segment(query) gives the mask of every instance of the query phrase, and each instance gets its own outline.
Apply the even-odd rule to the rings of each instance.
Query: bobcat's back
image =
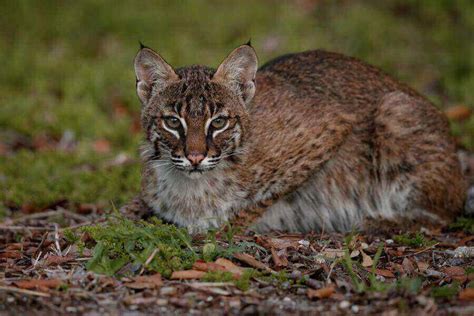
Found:
[[[379,70],[356,59],[321,50],[283,56],[264,65],[257,74],[257,92],[250,112],[255,124],[252,133],[254,150],[248,166],[256,176],[253,182],[256,200],[279,200],[264,215],[258,225],[259,229],[308,230],[322,228],[345,231],[357,226],[367,217],[393,218],[402,216],[444,218],[461,209],[464,191],[464,186],[445,117],[422,96]],[[423,199],[437,200],[432,196],[437,196],[438,202],[431,205]],[[413,188],[420,185],[423,181],[423,189],[419,192]],[[449,189],[448,178],[455,184]]]

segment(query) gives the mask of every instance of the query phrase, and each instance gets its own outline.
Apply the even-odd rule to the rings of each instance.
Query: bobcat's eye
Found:
[[[227,118],[221,117],[214,119],[211,123],[212,127],[215,129],[220,129],[224,128],[227,122]]]
[[[179,119],[175,117],[168,117],[164,118],[164,121],[167,126],[168,127],[172,129],[176,129],[180,127],[181,125],[181,123]]]

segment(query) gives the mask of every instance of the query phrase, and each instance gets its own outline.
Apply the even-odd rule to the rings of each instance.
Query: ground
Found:
[[[69,3],[50,1],[32,2],[0,1],[0,57],[3,62],[0,74],[0,241],[0,311],[65,311],[70,307],[71,311],[128,310],[194,309],[201,312],[207,306],[223,312],[222,304],[232,312],[279,309],[291,312],[311,308],[344,312],[357,307],[360,313],[420,309],[448,313],[471,308],[465,298],[472,269],[472,259],[454,252],[460,246],[472,247],[468,219],[456,227],[422,231],[423,237],[438,244],[410,246],[387,242],[407,232],[395,231],[381,235],[356,233],[357,245],[344,244],[344,236],[321,234],[293,237],[306,244],[284,248],[288,259],[288,266],[276,267],[270,246],[262,241],[273,237],[233,235],[236,244],[250,242],[263,248],[242,249],[273,270],[283,270],[276,281],[265,275],[252,278],[250,289],[240,294],[234,285],[203,286],[201,281],[178,282],[163,275],[162,285],[146,289],[130,289],[122,276],[104,277],[87,270],[86,263],[92,253],[81,253],[71,245],[70,258],[65,253],[71,244],[63,234],[63,228],[78,225],[91,224],[135,195],[139,186],[138,148],[141,137],[139,122],[140,105],[136,96],[132,61],[141,41],[160,52],[172,64],[178,66],[199,63],[216,66],[232,48],[251,39],[261,64],[281,54],[317,48],[324,48],[360,58],[379,67],[420,91],[448,114],[460,149],[474,150],[474,53],[474,3],[470,1],[322,1],[300,0],[283,2],[267,0],[230,2],[208,1],[170,1],[150,2],[84,1]],[[357,251],[363,243],[368,244],[367,255],[373,260],[379,243],[384,246],[376,269],[389,270],[396,278],[386,278],[389,283],[420,278],[422,283],[415,292],[394,289],[374,290],[369,276],[357,263],[363,264],[362,253],[353,258],[356,280],[364,280],[365,290],[351,279],[347,262],[341,259],[330,274],[327,270],[334,261],[325,259],[313,267],[315,257],[324,256],[324,248]],[[451,300],[431,289],[453,283],[452,271],[444,269],[452,266],[462,268],[465,276],[455,286]],[[17,279],[58,279],[48,286],[28,285],[18,286]],[[308,297],[307,291],[328,288],[332,283],[335,291],[327,298]],[[303,273],[318,283],[302,284],[300,276],[284,282],[293,273]],[[229,251],[222,255],[241,267],[249,266]],[[193,240],[192,245],[202,260],[203,240]],[[226,248],[230,239],[217,234],[216,241]],[[51,266],[46,261],[53,255],[61,258],[58,265]],[[286,288],[285,282],[298,283]],[[428,270],[441,273],[432,276]]]
[[[234,227],[229,226],[222,230],[192,237],[185,232],[155,220],[144,222],[128,220],[114,213],[104,217],[96,213],[84,216],[61,209],[55,212],[35,213],[7,221],[9,228],[0,238],[0,266],[4,272],[0,290],[0,312],[11,314],[31,312],[40,313],[71,313],[93,315],[128,313],[138,315],[152,313],[233,314],[302,314],[320,312],[335,314],[378,314],[395,315],[408,313],[473,315],[474,311],[474,220],[463,219],[444,229],[424,229],[420,232],[407,233],[395,228],[373,233],[331,234],[324,233],[303,235],[277,233],[262,235],[252,233],[242,234]],[[60,228],[51,218],[59,216],[67,229]]]

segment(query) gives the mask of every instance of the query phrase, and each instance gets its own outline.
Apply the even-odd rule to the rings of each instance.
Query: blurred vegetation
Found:
[[[140,106],[135,94],[132,62],[140,41],[157,50],[175,66],[199,63],[216,66],[231,49],[251,38],[262,64],[269,59],[284,53],[320,48],[336,51],[358,57],[385,70],[416,88],[442,108],[458,104],[474,106],[474,2],[469,0],[316,1],[307,0],[287,1],[88,1],[5,1],[0,1],[0,57],[2,64],[0,75],[0,142],[0,201],[9,207],[30,204],[45,206],[58,200],[67,199],[75,203],[94,203],[106,206],[112,201],[120,205],[132,196],[139,188],[139,166],[137,162],[115,165],[111,162],[120,154],[136,159],[141,136],[137,127]],[[465,147],[474,148],[474,116],[467,121],[453,124],[453,130]]]

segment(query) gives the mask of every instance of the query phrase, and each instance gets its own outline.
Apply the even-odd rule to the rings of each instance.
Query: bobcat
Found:
[[[142,208],[150,210],[166,221],[188,228],[193,233],[220,226],[228,220],[252,224],[251,229],[260,232],[275,230],[302,232],[322,230],[344,232],[377,220],[405,220],[437,223],[448,221],[462,211],[465,198],[466,186],[449,132],[448,120],[424,97],[375,68],[361,61],[335,53],[318,50],[285,55],[272,60],[257,70],[257,56],[249,42],[233,50],[216,70],[203,66],[192,66],[174,69],[158,54],[146,47],[141,48],[134,61],[137,83],[137,94],[143,106],[141,120],[146,139],[141,149],[143,163],[142,188],[138,203]]]

